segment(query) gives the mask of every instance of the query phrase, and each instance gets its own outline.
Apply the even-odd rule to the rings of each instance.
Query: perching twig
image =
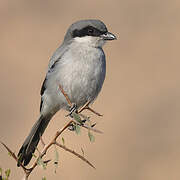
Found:
[[[22,164],[20,162],[20,166],[23,170],[25,174],[23,178],[23,180],[27,180],[29,176],[36,167],[38,165],[39,159],[42,159],[45,155],[50,147],[53,145],[56,145],[61,148],[71,153],[82,160],[95,169],[94,165],[88,161],[85,157],[72,150],[61,144],[57,142],[57,138],[73,123],[78,125],[89,130],[99,133],[103,133],[102,132],[98,130],[93,128],[93,126],[91,127],[88,126],[83,123],[77,122],[73,120],[71,120],[59,131],[57,131],[53,139],[47,144],[45,144],[41,136],[40,135],[40,140],[43,146],[43,147],[42,151],[38,151],[39,153],[39,155],[34,163],[31,168],[27,168]],[[77,110],[77,115],[78,113],[80,117],[81,116],[86,119],[90,119],[89,118],[79,113],[86,109],[89,110],[99,116],[103,116],[89,107],[90,102],[87,103],[87,104],[78,111]],[[15,160],[17,162],[18,162],[18,158],[9,147],[2,142],[0,140],[0,142],[6,149],[9,153]],[[59,88],[62,93],[66,99],[70,107],[72,107],[73,103],[72,104],[68,96],[63,89],[61,85],[59,85]],[[51,160],[45,160],[47,161],[41,161],[46,164]]]
[[[82,115],[84,119],[84,115],[80,114],[80,113],[86,109],[89,110],[95,114],[99,116],[103,116],[102,115],[91,108],[89,107],[90,101],[88,101],[77,113],[78,115],[79,113],[81,117]],[[68,96],[65,92],[61,85],[59,85],[59,88],[62,93],[65,97],[67,101],[67,103],[68,103],[71,108],[73,104],[71,102]],[[102,133],[102,131],[96,129],[88,126],[84,124],[77,124],[85,128],[93,131],[97,133]],[[76,122],[72,121],[75,123],[78,123]]]
[[[41,134],[40,137],[40,142],[42,143],[43,149],[45,145],[44,139],[43,141]]]
[[[56,142],[55,144],[61,148],[62,148],[67,151],[73,154],[78,157],[85,162],[95,169],[94,165],[93,165],[85,158],[84,157],[73,150],[70,149],[65,146],[60,144]]]
[[[59,85],[59,88],[62,93],[66,99],[70,107],[72,106],[72,104],[68,96],[65,92],[61,85]]]
[[[83,111],[87,109],[88,110],[99,116],[104,116],[102,115],[91,108],[89,106],[91,102],[89,101],[77,112],[80,113]],[[59,88],[62,93],[66,99],[70,107],[72,107],[73,104],[71,102],[68,96],[65,92],[61,85],[59,85]]]
[[[91,108],[89,107],[90,103],[91,102],[88,102],[77,112],[80,113],[85,110],[88,110],[99,116],[104,116],[102,115]]]
[[[102,134],[103,132],[99,130],[92,127],[90,127],[84,124],[79,125],[85,128],[94,132]]]
[[[5,147],[8,152],[16,161],[17,163],[18,161],[18,159],[14,152],[12,151],[11,150],[9,147],[2,142],[0,141],[1,144]],[[20,165],[24,171],[25,172],[29,169],[25,168],[25,166],[21,164]]]
[[[41,158],[46,154],[48,150],[52,145],[56,143],[57,138],[66,130],[64,129],[67,129],[72,122],[73,121],[69,121],[60,131],[57,131],[54,137],[50,143],[44,146],[44,147],[39,156],[33,165],[30,169],[28,169],[31,173],[33,169],[37,166],[39,158]]]
[[[24,165],[20,164],[20,167],[24,170],[25,174],[24,179],[28,179],[29,176],[33,170],[34,170],[38,163],[38,160],[44,156],[47,152],[50,147],[55,144],[56,145],[61,148],[73,154],[85,162],[92,167],[95,168],[88,160],[73,150],[70,149],[65,146],[60,144],[56,141],[59,136],[66,130],[73,121],[72,120],[70,121],[59,131],[57,131],[54,137],[48,144],[44,146],[43,150],[41,151],[39,156],[36,160],[34,164],[33,164],[31,168],[25,168]],[[15,155],[16,154],[11,151],[9,147],[2,142],[1,143],[7,150],[10,154],[16,161],[17,163],[18,161],[18,157]],[[51,160],[46,160],[48,161],[43,161],[43,163],[47,163]]]

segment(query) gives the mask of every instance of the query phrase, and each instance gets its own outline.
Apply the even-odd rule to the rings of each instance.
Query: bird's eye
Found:
[[[95,31],[92,29],[88,29],[88,33],[91,34]]]

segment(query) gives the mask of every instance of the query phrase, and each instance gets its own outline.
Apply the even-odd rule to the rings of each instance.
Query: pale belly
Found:
[[[60,83],[61,83],[64,90],[68,95],[72,103],[74,103],[79,107],[83,106],[85,103],[89,102],[93,102],[101,90],[104,79],[105,74],[103,68],[102,64],[96,64],[95,62],[94,66],[86,64],[80,65],[76,64],[78,65],[74,64],[74,67],[68,68],[69,70],[69,72],[64,76],[63,81],[61,78]]]
[[[78,108],[82,106],[88,102],[93,102],[98,95],[102,87],[104,81],[106,68],[105,59],[103,52],[102,53],[96,52],[100,54],[94,58],[87,57],[80,59],[74,59],[74,57],[65,57],[65,61],[61,61],[57,66],[56,70],[50,74],[48,78],[47,87],[46,91],[43,96],[44,104],[44,110],[47,109],[46,111],[52,111],[52,109],[58,110],[62,108],[68,110],[69,106],[66,99],[59,89],[59,84],[63,89],[68,96],[71,102],[76,104]]]

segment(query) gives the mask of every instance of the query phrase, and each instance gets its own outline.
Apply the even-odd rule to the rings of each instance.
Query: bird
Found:
[[[60,110],[63,109],[69,111],[70,109],[69,105],[66,99],[63,94],[59,89],[59,86],[61,86],[68,96],[71,102],[76,105],[77,109],[84,106],[88,101],[90,105],[94,102],[98,95],[101,90],[105,78],[106,72],[106,61],[105,54],[102,48],[106,41],[114,40],[117,39],[113,33],[109,32],[105,24],[101,20],[95,19],[85,19],[77,21],[70,26],[67,31],[64,37],[64,40],[60,46],[56,50],[50,59],[45,79],[43,82],[42,87],[40,93],[41,97],[40,110],[40,114],[38,119],[33,126],[29,134],[26,138],[22,146],[19,151],[18,156],[18,161],[17,166],[23,165],[26,166],[28,165],[38,144],[41,137],[53,116]]]

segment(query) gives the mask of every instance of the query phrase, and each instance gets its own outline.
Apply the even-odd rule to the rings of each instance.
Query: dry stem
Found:
[[[29,176],[36,166],[37,166],[39,158],[42,158],[47,152],[50,147],[54,144],[63,149],[73,154],[77,157],[84,161],[85,162],[92,167],[95,168],[88,160],[81,155],[76,152],[75,151],[70,149],[63,145],[62,145],[56,141],[59,136],[66,130],[73,121],[72,120],[70,121],[59,131],[57,131],[53,139],[48,144],[44,146],[43,150],[41,151],[39,156],[36,160],[34,164],[33,164],[31,168],[27,168],[23,166],[25,165],[20,164],[20,167],[24,170],[25,176],[22,178],[27,179],[28,179]],[[1,143],[7,150],[10,154],[16,161],[17,162],[18,162],[18,158],[12,151],[9,147],[2,142]],[[44,161],[44,163],[47,163],[51,160],[46,160],[48,161]]]
[[[65,92],[61,85],[59,85],[59,88],[62,93],[66,99],[69,105],[72,106],[72,104],[68,96]]]
[[[88,102],[77,112],[80,113],[85,110],[88,110],[95,114],[99,116],[103,116],[102,115],[91,108],[89,106],[91,102],[90,101]],[[62,93],[66,99],[66,100],[71,108],[72,104],[68,96],[65,92],[61,85],[59,85],[59,88]]]
[[[27,180],[32,171],[35,169],[38,163],[39,158],[41,158],[46,154],[48,150],[52,145],[56,145],[61,148],[71,153],[82,160],[95,169],[94,165],[91,163],[83,156],[61,144],[57,142],[57,138],[73,123],[78,123],[73,120],[71,120],[59,131],[57,131],[53,139],[47,144],[45,144],[41,136],[40,135],[40,140],[43,146],[43,149],[40,153],[39,151],[39,156],[34,163],[31,168],[27,168],[22,164],[20,164],[20,166],[23,170],[25,174],[24,175],[23,180]],[[0,141],[0,142],[6,149],[13,158],[14,158],[16,162],[18,162],[18,158],[15,154],[7,145]],[[87,104],[78,111],[78,114],[82,112],[82,111],[86,109],[89,110],[99,116],[103,116],[102,115],[98,113],[89,107],[90,102],[87,103]],[[63,89],[61,85],[59,85],[59,88],[66,99],[69,106],[72,106],[72,104],[68,96]],[[102,132],[91,127],[89,127],[84,124],[78,124],[81,126],[87,129],[91,130],[95,132],[102,133]],[[44,161],[44,163],[47,163],[51,160],[46,160],[48,161]],[[82,113],[81,115],[83,116]]]

